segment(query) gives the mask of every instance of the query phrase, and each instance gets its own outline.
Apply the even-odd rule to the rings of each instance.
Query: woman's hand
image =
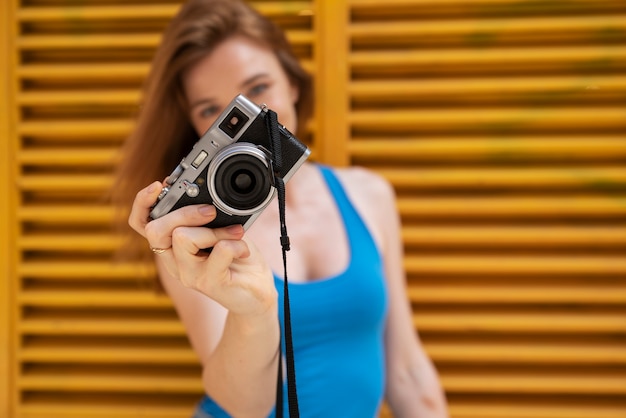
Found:
[[[243,315],[255,315],[265,312],[276,304],[277,295],[271,270],[258,250],[252,243],[245,240],[243,227],[239,225],[212,229],[203,226],[215,219],[216,211],[212,205],[191,205],[180,208],[152,221],[149,220],[149,212],[161,190],[161,183],[156,182],[137,193],[129,218],[129,225],[146,239],[152,248],[166,249],[157,255],[169,274],[175,277],[185,286],[196,290],[208,296],[228,309],[231,313]],[[210,254],[201,249],[212,248]]]

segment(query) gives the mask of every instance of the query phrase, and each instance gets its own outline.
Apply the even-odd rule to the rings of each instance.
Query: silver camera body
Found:
[[[242,95],[238,95],[226,108],[212,125],[195,144],[192,149],[166,179],[166,183],[150,213],[151,219],[157,219],[176,209],[189,205],[202,204],[213,204],[217,210],[216,218],[205,226],[212,227],[221,227],[240,223],[246,230],[276,195],[274,184],[274,166],[275,156],[271,155],[272,146],[268,128],[268,110],[265,106],[260,107]],[[283,126],[278,125],[282,164],[278,174],[286,183],[310,155],[310,150]]]

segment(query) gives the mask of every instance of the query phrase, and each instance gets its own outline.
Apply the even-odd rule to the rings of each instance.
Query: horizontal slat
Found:
[[[52,79],[69,80],[89,80],[96,79],[100,81],[111,80],[129,79],[140,81],[147,75],[149,68],[149,63],[95,63],[93,64],[59,64],[39,65],[35,64],[18,66],[16,69],[16,76],[22,79],[44,79],[48,80]]]
[[[123,239],[112,234],[95,233],[91,234],[77,234],[75,235],[55,233],[53,234],[33,234],[23,235],[18,238],[17,247],[23,250],[28,251],[38,250],[43,251],[70,251],[79,253],[82,252],[97,252],[112,251],[118,248],[122,243]]]
[[[420,190],[428,190],[432,189],[441,190],[450,189],[479,191],[483,189],[498,188],[505,188],[511,192],[530,189],[539,190],[566,189],[577,189],[584,188],[606,192],[609,188],[615,191],[626,191],[626,167],[562,167],[554,166],[549,168],[461,168],[449,167],[434,169],[377,169],[377,172],[385,177],[396,187]]]
[[[453,333],[496,333],[500,334],[555,335],[574,334],[597,335],[612,334],[616,336],[626,334],[626,322],[623,314],[596,314],[536,313],[473,313],[463,312],[445,314],[420,312],[415,314],[413,320],[415,326],[422,332]]]
[[[15,71],[18,78],[28,80],[34,79],[71,81],[98,80],[98,82],[110,81],[131,80],[135,82],[140,82],[147,76],[149,68],[149,63],[138,62],[140,63],[127,62],[125,63],[61,64],[33,64],[18,66]],[[301,63],[304,69],[312,73],[314,69],[313,62],[309,60],[302,60]]]
[[[471,376],[449,373],[441,375],[442,385],[448,393],[495,393],[554,394],[585,395],[589,394],[604,395],[626,395],[626,387],[623,376],[607,376],[599,374],[588,374],[555,376],[547,374],[533,375],[500,373],[492,375]]]
[[[537,226],[493,226],[489,225],[479,226],[405,226],[402,231],[403,240],[407,246],[457,248],[498,248],[535,249],[543,251],[545,249],[616,249],[626,247],[626,224],[622,225],[617,224],[605,227],[589,226],[559,226],[555,225]]]
[[[42,190],[49,191],[57,191],[61,190],[78,191],[82,190],[93,191],[105,191],[109,189],[112,183],[112,179],[111,175],[83,174],[79,176],[71,175],[33,175],[20,177],[17,182],[17,186],[24,191]]]
[[[57,392],[89,392],[93,391],[115,393],[151,392],[164,393],[196,393],[200,396],[202,392],[202,387],[200,377],[185,377],[170,375],[161,377],[151,376],[138,376],[133,374],[121,375],[100,375],[96,374],[76,376],[58,373],[45,376],[21,376],[16,383],[21,390],[35,390],[42,391],[49,390]]]
[[[188,347],[180,348],[172,348],[162,347],[155,343],[155,347],[139,347],[135,348],[131,346],[109,347],[93,347],[82,344],[78,346],[72,345],[48,347],[36,347],[22,348],[17,355],[18,359],[23,362],[68,363],[113,364],[127,363],[138,364],[172,364],[193,365],[198,364],[198,359],[194,352]]]
[[[105,147],[91,148],[66,148],[62,147],[50,148],[44,148],[40,148],[23,150],[18,152],[16,156],[19,163],[23,165],[54,166],[108,166],[119,162],[120,152],[117,148]]]
[[[398,9],[402,10],[408,8],[422,15],[428,16],[444,14],[449,15],[463,15],[472,16],[477,15],[481,17],[508,15],[517,16],[523,13],[544,14],[594,12],[625,11],[626,7],[621,0],[598,0],[591,2],[584,0],[571,0],[564,2],[544,2],[540,1],[520,2],[516,0],[474,0],[470,1],[452,0],[439,0],[435,3],[430,0],[389,0],[382,3],[376,0],[350,0],[349,3],[354,12],[368,11],[375,15],[383,15]]]
[[[601,76],[591,77],[562,75],[558,77],[521,77],[418,80],[408,79],[372,80],[359,80],[351,82],[349,89],[352,100],[358,104],[363,101],[374,101],[378,106],[388,103],[407,102],[431,106],[441,103],[449,103],[456,106],[467,105],[508,105],[512,104],[542,106],[550,104],[585,105],[590,101],[623,103],[626,98],[626,76]]]
[[[169,320],[161,319],[148,320],[126,319],[113,320],[101,319],[83,319],[78,317],[64,319],[58,318],[33,320],[35,319],[23,319],[16,327],[18,332],[22,334],[51,335],[75,335],[79,336],[100,335],[125,336],[185,336],[185,331],[181,323],[176,319]]]
[[[397,74],[411,69],[415,74],[436,74],[440,76],[478,74],[482,76],[504,72],[527,75],[531,72],[588,73],[618,73],[626,68],[626,46],[604,46],[600,48],[596,47],[520,48],[513,49],[507,48],[443,50],[425,51],[381,51],[353,52],[348,59],[354,73],[375,70],[382,74]]]
[[[522,286],[505,283],[501,285],[485,286],[477,285],[473,286],[463,285],[445,286],[423,285],[413,285],[408,288],[408,296],[411,302],[418,304],[459,304],[480,306],[485,305],[499,305],[506,304],[529,305],[547,304],[570,305],[622,306],[626,305],[626,284],[622,286],[571,286],[567,285],[559,286]]]
[[[108,400],[86,404],[82,401],[74,400],[70,403],[64,400],[54,403],[32,402],[26,402],[19,406],[17,414],[18,418],[82,418],[86,417],[97,418],[135,418],[142,415],[154,418],[176,418],[192,416],[196,400],[187,399],[182,405],[160,405],[155,402],[161,394],[157,394],[152,401],[135,401],[130,404],[121,402],[113,404]],[[170,394],[167,399],[171,399],[176,395]]]
[[[156,48],[159,44],[161,40],[161,35],[157,33],[153,34],[117,34],[95,35],[83,35],[79,36],[71,35],[55,35],[25,36],[17,39],[17,47],[23,50],[66,49],[83,49],[87,48],[91,49],[132,48]],[[313,35],[311,31],[301,30],[290,30],[285,32],[289,41],[293,45],[307,45],[313,43]]]
[[[50,7],[23,7],[17,11],[17,18],[21,21],[65,21],[69,19],[73,21],[88,20],[126,19],[149,18],[169,19],[173,17],[179,8],[179,4],[147,4],[127,5],[121,4],[112,6],[90,6],[74,7],[70,6]],[[256,9],[267,16],[306,15],[312,10],[312,3],[308,1],[290,1],[288,2],[273,2],[253,3]]]
[[[83,307],[128,307],[132,308],[137,307],[172,307],[172,301],[163,294],[156,294],[152,289],[132,291],[127,290],[123,291],[82,291],[78,289],[77,290],[63,291],[56,290],[36,291],[29,290],[21,292],[18,296],[18,302],[22,305],[53,307],[70,307],[74,308]]]
[[[531,107],[510,109],[494,108],[489,109],[419,110],[404,109],[369,111],[362,110],[352,112],[348,118],[353,129],[390,133],[407,130],[428,133],[447,133],[451,132],[502,135],[516,133],[541,132],[608,132],[626,129],[626,107],[560,108],[538,108]]]
[[[119,137],[124,137],[130,133],[135,123],[129,119],[125,120],[121,119],[103,120],[85,120],[63,121],[42,121],[22,122],[17,127],[17,133],[22,136],[33,136],[46,138],[81,139],[88,142],[89,139]]]
[[[514,218],[518,220],[554,218],[573,217],[582,217],[592,219],[604,219],[609,216],[614,217],[626,218],[626,196],[608,196],[604,197],[592,196],[560,197],[470,197],[430,198],[400,197],[397,202],[401,215],[415,217],[425,220],[431,218],[444,218],[449,220],[462,219],[488,218],[492,220],[499,218]]]
[[[24,206],[20,207],[17,213],[17,218],[23,222],[54,224],[80,224],[82,225],[95,223],[100,224],[110,224],[113,220],[115,215],[115,211],[111,206],[97,205],[68,205],[54,205]]]
[[[551,256],[547,255],[525,256],[494,255],[490,256],[479,255],[455,256],[438,255],[428,256],[409,255],[405,259],[405,267],[408,273],[421,275],[437,274],[454,275],[465,275],[472,274],[505,276],[510,275],[556,275],[563,276],[580,274],[617,275],[621,277],[626,277],[626,258],[622,256],[583,256],[577,255],[569,256]]]
[[[349,144],[350,153],[356,157],[372,159],[409,159],[416,162],[431,162],[435,161],[456,162],[479,162],[492,163],[523,160],[543,161],[560,160],[568,161],[577,160],[612,160],[626,158],[626,142],[619,135],[591,135],[587,137],[573,135],[568,137],[537,136],[527,137],[519,136],[503,139],[484,137],[453,138],[449,137],[433,138],[410,137],[402,139],[378,138],[354,138]]]
[[[560,17],[556,16],[527,18],[518,18],[512,16],[508,19],[497,19],[433,21],[356,22],[351,25],[349,31],[353,43],[359,44],[374,45],[410,40],[420,46],[437,46],[462,45],[479,47],[523,43],[536,43],[542,45],[552,42],[569,43],[590,43],[626,41],[626,21],[623,16],[604,16]]]
[[[609,365],[626,365],[626,349],[617,343],[613,346],[603,346],[591,345],[580,342],[569,344],[515,343],[490,344],[486,343],[456,343],[428,343],[424,346],[435,363],[472,364],[506,364],[521,365],[527,364],[552,366],[559,365],[596,365],[600,366]]]
[[[20,277],[24,278],[57,279],[71,280],[88,278],[101,280],[112,279],[127,279],[138,280],[142,278],[147,278],[154,277],[155,271],[154,266],[150,264],[106,262],[97,261],[89,262],[75,260],[77,261],[35,262],[23,263],[17,266],[16,274]]]
[[[530,418],[534,417],[551,418],[587,418],[591,417],[598,418],[623,418],[624,412],[624,407],[610,403],[600,397],[586,402],[580,401],[575,403],[570,400],[563,402],[551,402],[513,401],[507,402],[499,399],[482,402],[469,402],[457,401],[450,404],[449,409],[453,417],[464,418]]]
[[[140,97],[140,93],[138,89],[100,89],[98,90],[36,91],[32,91],[22,92],[17,95],[17,104],[25,106],[64,105],[79,105],[86,104],[109,105],[133,105],[138,104]]]

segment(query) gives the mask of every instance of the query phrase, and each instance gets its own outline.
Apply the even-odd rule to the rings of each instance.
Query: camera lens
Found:
[[[253,175],[249,170],[244,169],[239,171],[233,175],[232,179],[232,183],[231,187],[238,192],[242,194],[249,193],[254,187],[256,180]]]
[[[208,188],[215,205],[222,211],[232,215],[244,216],[253,214],[266,206],[273,196],[274,192],[272,177],[268,156],[257,147],[251,144],[237,143],[223,149],[211,162],[208,173]]]

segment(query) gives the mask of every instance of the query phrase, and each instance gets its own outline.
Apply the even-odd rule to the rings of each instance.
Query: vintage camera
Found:
[[[272,155],[272,146],[268,128],[270,120],[266,106],[259,107],[243,95],[238,95],[226,108],[212,125],[195,144],[193,148],[166,179],[166,183],[150,213],[151,219],[157,219],[178,208],[194,204],[213,204],[217,210],[217,218],[205,226],[220,227],[241,223],[246,230],[276,195],[274,184],[276,155]],[[282,162],[280,169],[277,173],[286,183],[310,155],[310,150],[283,126],[275,124],[280,136],[280,155]]]

